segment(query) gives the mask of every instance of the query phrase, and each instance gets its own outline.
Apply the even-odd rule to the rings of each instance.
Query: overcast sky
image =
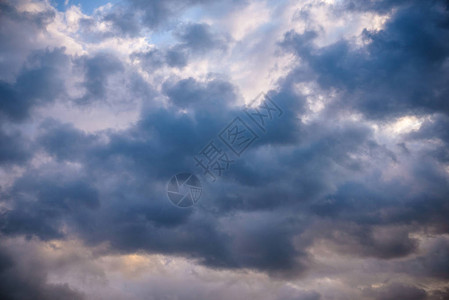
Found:
[[[0,0],[0,299],[64,299],[153,300],[190,299],[335,300],[339,299],[384,300],[449,300],[449,2],[441,0],[303,0],[291,1],[221,0],[122,0],[106,1]],[[169,201],[166,188],[171,176],[185,172],[195,174],[202,184],[200,201],[191,207],[178,208]],[[219,137],[239,121],[251,129],[254,138],[241,153],[230,151]],[[212,141],[230,161],[215,179],[195,161]],[[249,118],[256,98],[276,105],[280,111],[265,110],[264,128]]]

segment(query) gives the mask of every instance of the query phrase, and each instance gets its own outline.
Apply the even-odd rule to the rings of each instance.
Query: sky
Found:
[[[449,296],[449,2],[441,0],[300,0],[296,1],[240,0],[129,0],[105,1],[0,0],[0,299],[184,300],[197,299],[327,300],[351,299],[372,300],[448,300]],[[186,201],[197,190],[194,203],[171,203],[171,188]]]

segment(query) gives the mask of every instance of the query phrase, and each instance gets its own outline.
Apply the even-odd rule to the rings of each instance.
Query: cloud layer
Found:
[[[273,299],[448,299],[449,295],[449,134],[449,13],[446,1],[223,1],[126,1],[100,6],[89,16],[78,6],[70,4],[61,12],[46,1],[0,1],[0,280],[1,299],[209,299],[250,298]],[[211,181],[193,159],[212,140],[220,144],[219,134],[236,116],[249,123],[258,138],[240,157],[228,151],[233,161],[217,181]],[[173,174],[187,171],[198,174],[204,187],[200,202],[191,208],[179,209],[167,201],[166,184]],[[282,109],[282,116],[271,119],[264,131],[250,120],[243,107],[263,91]]]

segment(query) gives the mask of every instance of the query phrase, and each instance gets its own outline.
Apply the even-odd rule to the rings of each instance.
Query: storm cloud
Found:
[[[120,1],[108,4],[102,3],[90,14],[84,13],[82,0],[57,9],[47,1],[24,1],[0,3],[0,239],[0,275],[3,286],[0,293],[4,299],[142,299],[211,299],[249,299],[447,299],[449,271],[449,167],[448,163],[449,95],[449,13],[446,1],[306,1],[278,3],[274,1]],[[196,174],[202,182],[201,201],[189,208],[175,207],[167,198],[167,183],[173,175],[184,172]],[[241,154],[228,148],[220,136],[234,119],[246,123],[256,138]],[[230,157],[227,167],[213,180],[196,159],[211,141]],[[252,102],[262,91],[275,106],[272,110]]]

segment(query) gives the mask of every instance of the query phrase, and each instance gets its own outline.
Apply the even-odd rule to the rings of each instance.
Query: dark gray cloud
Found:
[[[12,254],[10,249],[4,249],[3,246],[0,250],[0,296],[2,299],[15,300],[36,299],[41,300],[64,299],[78,300],[85,299],[83,294],[70,288],[67,284],[51,284],[46,282],[46,275],[45,271],[38,267],[34,268],[29,268],[29,266],[20,265],[16,257]],[[35,262],[34,263],[39,264],[39,262]]]
[[[0,165],[9,165],[18,163],[22,163],[29,159],[32,155],[30,147],[30,143],[27,139],[23,137],[19,131],[15,130],[10,132],[6,132],[0,127],[0,139],[2,142],[0,146]]]
[[[431,244],[427,252],[424,254],[400,263],[396,267],[399,272],[403,272],[408,274],[412,274],[418,277],[429,277],[444,280],[442,281],[447,281],[449,277],[449,271],[448,273],[449,265],[449,244],[447,240],[438,239]]]
[[[89,148],[98,143],[98,139],[96,136],[90,135],[76,129],[70,124],[62,124],[54,120],[49,119],[43,122],[41,129],[43,133],[38,140],[40,146],[44,148],[46,152],[54,157],[58,160],[78,161],[85,158],[85,154]]]
[[[128,0],[131,10],[142,12],[142,21],[143,25],[152,28],[158,28],[168,24],[181,15],[181,13],[187,9],[197,6],[203,5],[206,6],[221,2],[222,1],[200,0],[175,0],[161,1],[153,0],[149,1],[139,0]],[[236,0],[232,0],[228,6],[231,7],[234,5],[238,6],[247,1]]]
[[[402,284],[398,283],[394,283],[386,285],[380,288],[372,289],[367,289],[363,292],[367,295],[372,297],[377,300],[390,300],[402,298],[406,299],[415,300],[422,300],[427,299],[427,295],[426,291],[420,288],[412,286]]]
[[[8,167],[19,163],[23,168],[1,192],[0,232],[5,237],[24,237],[44,240],[78,238],[88,247],[109,244],[107,253],[120,254],[141,252],[181,256],[212,268],[262,271],[279,280],[299,278],[321,267],[314,259],[315,247],[323,246],[334,255],[378,262],[387,274],[408,276],[409,284],[399,278],[376,288],[361,284],[364,296],[370,299],[445,299],[448,291],[425,289],[413,283],[423,279],[443,281],[448,279],[448,243],[443,240],[423,250],[420,237],[441,236],[449,232],[449,190],[447,170],[448,117],[447,62],[449,52],[447,10],[443,2],[363,1],[343,4],[347,10],[392,13],[382,30],[362,32],[365,44],[357,48],[345,39],[321,48],[315,42],[319,32],[287,32],[279,44],[282,50],[291,52],[300,63],[278,81],[277,86],[267,93],[282,109],[284,114],[267,125],[266,133],[255,127],[260,138],[240,158],[236,157],[230,170],[214,184],[203,178],[204,192],[200,203],[191,209],[177,209],[166,200],[165,184],[172,175],[188,170],[200,173],[192,158],[236,116],[251,122],[238,104],[242,97],[238,88],[222,76],[209,75],[203,80],[166,75],[154,88],[112,50],[71,57],[63,48],[30,51],[13,80],[0,80],[0,105],[1,129],[0,164]],[[132,77],[122,81],[126,93],[143,99],[139,118],[125,129],[110,129],[86,132],[67,122],[53,119],[35,119],[34,110],[56,103],[91,105],[108,102],[116,86],[110,81],[117,75],[123,80],[129,73]],[[166,66],[184,68],[191,58],[207,56],[216,50],[226,51],[230,39],[204,23],[188,23],[176,27],[174,45],[131,54],[131,58],[139,60],[147,73]],[[144,25],[155,30],[173,21],[183,10],[209,1],[132,1],[97,17],[112,24],[110,36],[139,36]],[[42,299],[83,297],[66,286],[47,285],[44,273],[39,280],[16,270],[15,263],[5,255],[0,260],[0,276],[6,278],[5,298],[22,299],[33,293]],[[426,116],[420,130],[396,136],[399,146],[380,136],[377,129],[403,115]],[[14,17],[40,31],[52,15],[20,14],[10,5],[2,5],[2,12],[11,23]],[[318,93],[336,95],[321,112],[314,112],[309,105],[310,98],[298,87],[298,83],[314,83]],[[279,299],[328,299],[322,291],[296,292],[281,294]],[[84,95],[74,99],[68,96],[66,85],[76,72]],[[94,31],[95,19],[83,19],[81,31]],[[26,286],[21,295],[14,282]],[[13,44],[5,53],[19,46]]]
[[[186,48],[195,53],[201,54],[214,49],[221,50],[226,50],[226,46],[228,42],[229,38],[224,37],[222,34],[214,33],[211,28],[208,24],[188,24],[183,27],[179,29],[175,32],[175,36],[181,41],[180,48]]]
[[[429,143],[435,143],[435,146],[431,149],[427,151],[427,155],[436,159],[443,163],[447,163],[449,160],[449,146],[448,148],[449,138],[448,132],[449,124],[449,117],[445,115],[441,114],[437,114],[430,120],[426,120],[422,125],[418,131],[413,132],[409,134],[410,141],[419,141]]]
[[[213,80],[204,84],[201,83],[192,78],[188,78],[175,82],[165,82],[163,89],[165,93],[176,106],[183,108],[191,107],[195,111],[206,111],[212,115],[214,113],[213,109],[219,110],[231,105],[236,99],[236,94],[232,85],[225,81],[219,80]]]
[[[53,50],[35,51],[30,54],[25,65],[20,72],[14,84],[2,81],[0,81],[0,113],[2,118],[6,117],[15,121],[24,119],[28,117],[31,109],[37,106],[41,106],[55,101],[55,99],[65,93],[65,85],[63,75],[69,62],[69,58],[65,53],[65,48],[58,48]]]
[[[289,288],[285,288],[280,291],[279,292],[277,299],[282,300],[318,300],[322,299],[321,295],[318,292],[314,291],[298,291],[297,289]]]
[[[193,8],[205,8],[212,12],[218,10],[234,10],[242,7],[248,4],[246,0],[219,1],[203,0],[170,0],[164,1],[152,0],[148,1],[138,0],[128,0],[117,3],[112,7],[105,10],[95,12],[91,18],[82,19],[80,23],[84,28],[85,35],[89,36],[96,31],[94,19],[111,24],[111,28],[105,33],[96,32],[96,36],[103,38],[109,38],[114,36],[131,37],[135,37],[147,29],[154,31],[164,31],[176,27],[177,19],[186,11]],[[209,38],[209,33],[203,25],[192,28],[195,32],[196,39],[201,38]],[[203,39],[202,44],[207,43]],[[193,37],[192,34],[189,39]]]
[[[229,106],[236,97],[233,86],[219,79],[203,83],[190,79],[167,82],[163,89],[173,105],[146,111],[136,126],[123,132],[109,134],[108,142],[100,142],[99,136],[84,133],[70,126],[47,120],[41,127],[43,133],[39,140],[41,146],[58,160],[82,163],[86,168],[86,177],[79,183],[73,183],[77,190],[94,195],[91,184],[100,187],[101,203],[100,214],[91,214],[90,209],[99,209],[94,204],[67,209],[72,200],[79,201],[69,182],[61,184],[55,181],[56,177],[33,184],[35,176],[32,172],[16,182],[9,198],[17,199],[20,191],[22,196],[31,193],[28,197],[42,199],[33,206],[26,201],[4,216],[3,232],[7,234],[35,234],[43,239],[62,236],[59,229],[63,220],[74,222],[74,228],[89,243],[96,244],[106,241],[110,242],[116,250],[128,252],[139,250],[185,255],[209,266],[223,268],[252,268],[283,276],[302,273],[308,266],[307,255],[293,246],[292,239],[301,235],[300,224],[307,225],[293,217],[286,223],[278,220],[288,216],[284,209],[294,212],[307,211],[307,207],[320,218],[334,219],[333,231],[318,227],[316,238],[330,239],[336,251],[385,259],[405,256],[416,251],[416,241],[407,237],[408,229],[382,228],[382,224],[405,225],[416,219],[426,202],[409,199],[414,206],[405,210],[395,200],[395,194],[401,195],[401,187],[381,186],[381,182],[370,182],[370,190],[359,183],[343,183],[335,194],[330,192],[339,173],[359,174],[369,167],[358,155],[366,153],[371,157],[395,161],[391,154],[371,139],[372,131],[353,122],[336,126],[312,123],[302,126],[301,131],[290,130],[302,136],[297,146],[290,153],[274,152],[271,157],[251,155],[233,170],[229,180],[237,196],[223,192],[222,184],[212,188],[212,192],[204,197],[205,204],[198,207],[199,211],[178,210],[165,201],[164,190],[151,185],[152,194],[135,192],[144,190],[151,180],[158,181],[192,165],[188,161],[198,149],[198,141],[205,141],[222,128],[238,111]],[[226,228],[219,228],[217,220],[200,214],[211,210],[218,216],[231,211],[269,211],[275,208],[278,213],[265,216],[264,223],[257,219],[241,223],[234,221],[226,224]],[[432,207],[437,202],[431,201],[423,222],[444,226],[444,207]],[[255,145],[254,154],[277,142],[268,134],[266,143]],[[54,199],[69,199],[56,206],[47,195],[56,195]],[[268,178],[256,176],[264,162],[267,168],[261,172]],[[106,175],[112,183],[105,186],[100,182]],[[313,241],[306,238],[301,245],[305,248]],[[189,114],[178,114],[179,108],[187,109]],[[428,181],[441,188],[441,182]],[[273,99],[280,100],[280,96],[273,92]],[[211,247],[204,247],[206,240],[210,242]],[[392,209],[391,213],[385,215],[385,209]],[[270,228],[263,226],[269,220]],[[137,179],[129,181],[129,175]],[[443,187],[440,196],[446,193]]]
[[[90,16],[84,16],[78,20],[80,38],[91,43],[98,43],[107,39],[114,38],[134,38],[139,36],[143,29],[139,16],[134,9],[120,3],[120,2],[115,5],[101,10],[97,10]],[[100,23],[106,25],[107,27],[100,30],[99,25]]]
[[[241,224],[247,229],[240,228],[238,237],[236,232],[231,236],[211,217],[198,215],[189,210],[181,211],[161,199],[165,198],[164,191],[153,190],[153,195],[135,194],[151,181],[169,177],[178,170],[192,165],[194,153],[199,150],[199,142],[204,142],[221,129],[236,111],[231,105],[236,97],[234,87],[225,81],[217,79],[202,83],[191,79],[166,83],[163,89],[173,105],[166,109],[159,108],[148,111],[134,128],[124,132],[109,134],[109,141],[104,143],[95,135],[86,134],[72,127],[49,120],[40,127],[42,134],[38,141],[42,148],[50,155],[61,161],[61,165],[47,166],[45,171],[31,171],[16,181],[14,187],[6,195],[16,206],[3,216],[2,231],[7,235],[27,234],[36,235],[43,239],[62,237],[61,225],[69,223],[90,243],[97,244],[108,240],[117,251],[132,251],[141,250],[185,255],[209,266],[221,268],[245,268],[266,270],[275,275],[296,274],[302,272],[306,263],[305,254],[295,250],[290,240],[295,233],[290,222],[285,223],[275,219],[279,226],[262,229],[254,224]],[[61,168],[64,161],[77,162],[87,167],[86,175],[72,182],[71,175],[64,181],[56,168]],[[110,174],[128,169],[136,178],[133,183]],[[115,181],[114,185],[103,186],[98,193],[94,186],[102,186],[101,179],[104,175]],[[191,111],[186,115],[178,115],[179,108],[186,108]],[[267,239],[277,239],[275,244],[266,244]],[[91,213],[92,209],[101,209],[101,214]],[[106,201],[100,201],[97,195],[101,195]],[[259,255],[254,255],[255,248],[259,251]],[[37,182],[31,178],[41,178]],[[228,230],[234,232],[232,225]],[[27,199],[39,199],[34,202]]]
[[[152,49],[146,52],[138,52],[131,55],[131,59],[139,59],[145,71],[150,73],[164,66],[168,66],[172,67],[181,68],[185,67],[190,59],[196,57],[203,57],[211,52],[216,51],[225,52],[230,39],[231,38],[222,33],[214,32],[210,26],[206,24],[188,23],[174,30],[173,35],[178,41],[175,45],[164,49]]]
[[[112,54],[106,53],[99,53],[92,57],[83,56],[77,63],[84,72],[84,81],[82,84],[86,91],[85,95],[75,101],[81,104],[104,100],[106,96],[108,78],[118,72],[123,71],[123,66],[120,60]]]
[[[79,215],[90,212],[90,210],[98,209],[99,205],[98,193],[95,188],[86,178],[81,177],[72,171],[71,175],[67,170],[63,173],[55,170],[49,171],[37,170],[31,171],[16,181],[10,191],[2,193],[2,199],[14,208],[3,213],[0,225],[3,233],[10,235],[16,235],[37,236],[45,240],[64,236],[63,231],[63,225],[72,218],[76,219]]]
[[[287,33],[282,45],[297,54],[309,67],[309,80],[316,80],[323,89],[335,89],[339,94],[339,99],[328,109],[353,109],[361,112],[371,118],[382,118],[413,113],[449,112],[446,99],[448,96],[447,67],[444,63],[449,53],[449,25],[447,21],[448,12],[441,1],[432,1],[428,2],[415,2],[398,9],[387,22],[384,29],[377,31],[364,30],[363,35],[367,45],[359,49],[353,49],[348,41],[342,40],[322,48],[315,48],[313,41],[317,34],[313,32],[298,33],[292,32]]]
[[[356,1],[350,0],[346,0],[341,4],[344,9],[354,10],[359,11],[374,11],[383,14],[390,12],[392,9],[402,5],[406,5],[415,2],[415,3],[420,1],[398,0],[382,0],[378,1],[366,0]]]
[[[0,55],[4,58],[0,60],[0,80],[12,81],[20,70],[24,61],[31,51],[39,47],[45,48],[39,38],[46,30],[47,25],[54,20],[55,12],[50,9],[39,12],[27,12],[19,11],[16,7],[14,1],[5,0],[0,2],[0,41]]]
[[[167,65],[171,67],[182,68],[186,66],[188,61],[188,53],[182,49],[178,47],[173,47],[165,50],[155,49],[145,52],[141,52],[133,53],[131,56],[132,59],[139,59],[141,64],[143,68],[146,72],[150,73],[158,69]]]
[[[141,30],[140,24],[138,22],[137,16],[131,11],[119,6],[112,11],[104,15],[102,19],[104,21],[110,22],[114,25],[115,32],[114,36],[117,36],[117,32],[122,35],[137,36]]]
[[[433,291],[429,299],[434,300],[445,300],[449,298],[449,289],[445,288],[447,289],[437,290]]]

